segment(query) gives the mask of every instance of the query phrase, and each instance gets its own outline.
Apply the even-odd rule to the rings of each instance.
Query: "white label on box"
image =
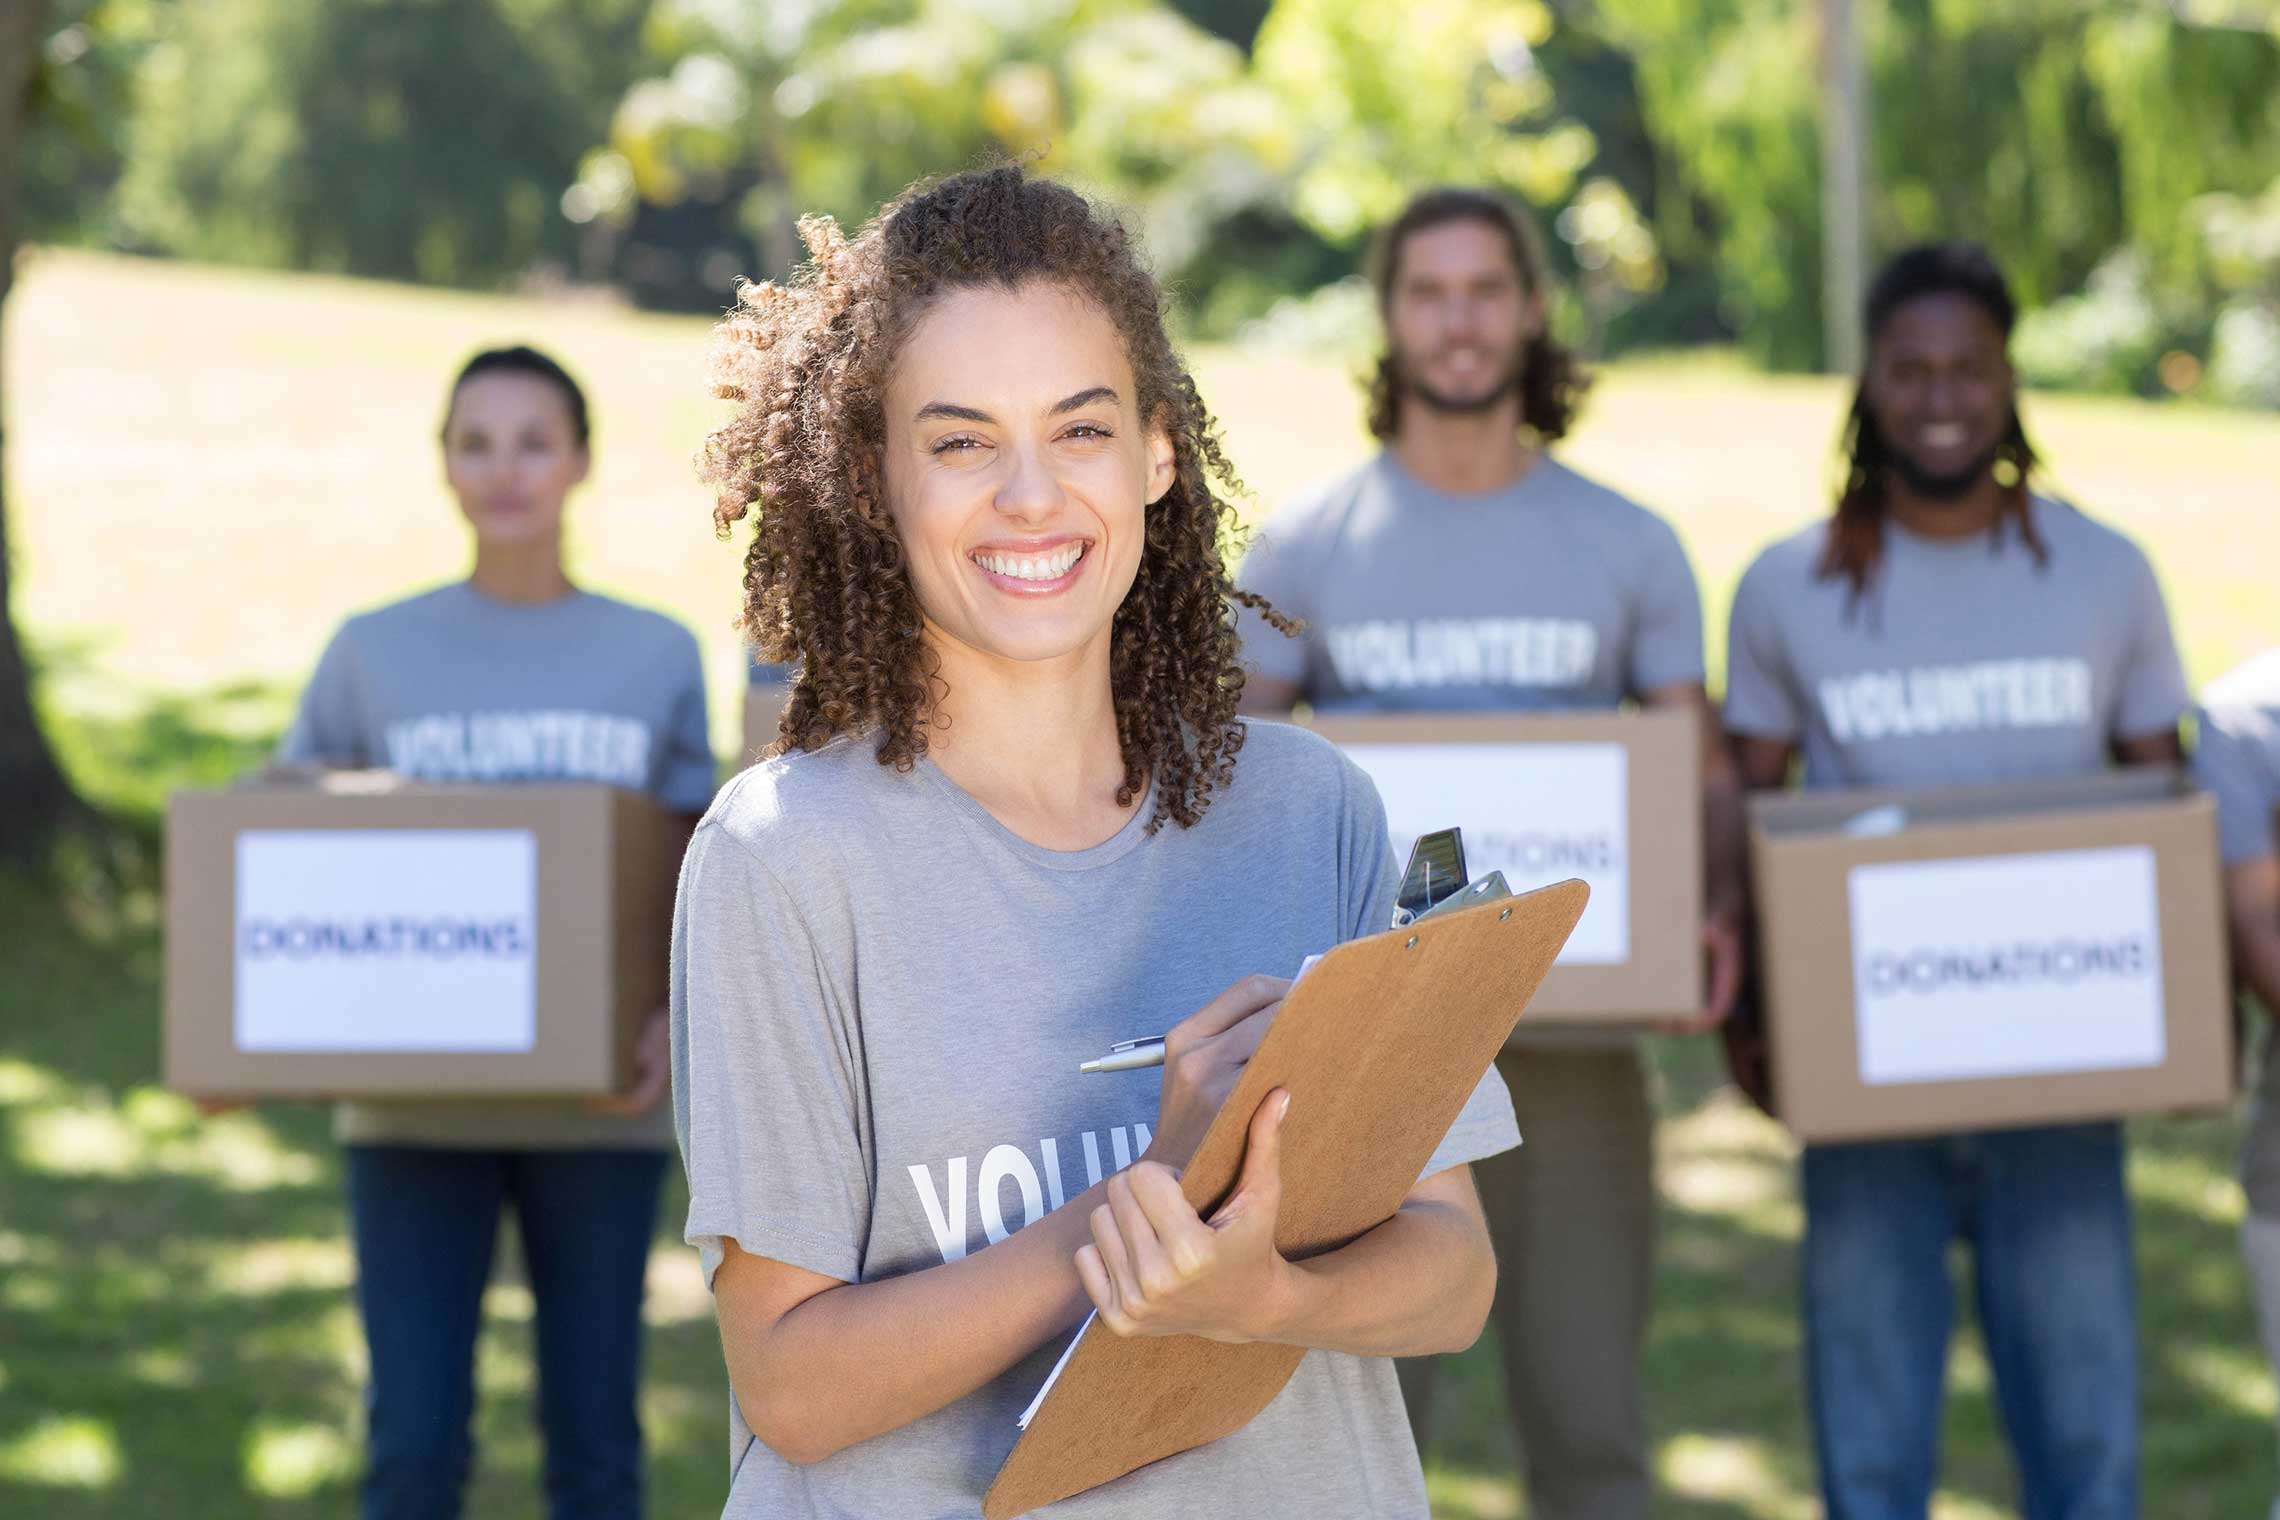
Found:
[[[237,837],[234,1031],[237,1049],[247,1052],[522,1052],[535,1045],[537,840],[529,830],[344,830],[247,830]]]
[[[1375,782],[1386,806],[1397,870],[1420,835],[1453,826],[1461,828],[1468,873],[1473,881],[1501,869],[1515,893],[1577,876],[1588,882],[1591,895],[1582,917],[1558,958],[1558,964],[1614,965],[1629,960],[1628,825],[1628,754],[1618,743],[1351,744],[1345,751]]]
[[[1873,1085],[2129,1069],[2159,1065],[2165,1054],[2164,1004],[2155,855],[2143,846],[1855,866],[1848,879],[1861,1081]]]

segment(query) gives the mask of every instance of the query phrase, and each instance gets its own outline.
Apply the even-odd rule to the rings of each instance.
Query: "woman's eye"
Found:
[[[1098,424],[1086,422],[1073,425],[1065,436],[1089,438],[1107,438],[1113,436],[1110,430]]]
[[[968,451],[981,446],[978,440],[962,435],[958,435],[945,438],[937,442],[930,451],[934,454],[939,455],[955,451]]]

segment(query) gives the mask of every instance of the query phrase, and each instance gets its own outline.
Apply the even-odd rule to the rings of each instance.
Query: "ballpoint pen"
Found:
[[[1165,1058],[1164,1037],[1155,1037],[1119,1042],[1103,1057],[1081,1063],[1079,1072],[1089,1074],[1141,1069],[1162,1064]]]

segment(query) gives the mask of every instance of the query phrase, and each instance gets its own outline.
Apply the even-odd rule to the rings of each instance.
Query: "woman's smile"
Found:
[[[1057,595],[1078,582],[1087,564],[1092,540],[1065,535],[1026,543],[994,543],[975,548],[968,556],[986,583],[1007,594],[1031,598]]]

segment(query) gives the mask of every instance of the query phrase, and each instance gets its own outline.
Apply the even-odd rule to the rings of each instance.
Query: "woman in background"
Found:
[[[634,1517],[641,1510],[642,1458],[636,1406],[644,1271],[673,1131],[663,1096],[665,1024],[662,1008],[643,1032],[634,1088],[617,1097],[580,1103],[518,1100],[352,1102],[338,1110],[358,1271],[358,1302],[370,1347],[369,1460],[361,1498],[366,1520],[444,1520],[458,1514],[471,1462],[474,1348],[502,1210],[513,1206],[536,1312],[539,1418],[545,1441],[544,1481],[551,1520]],[[590,471],[589,425],[584,394],[557,362],[525,346],[478,353],[453,382],[441,436],[447,484],[474,533],[474,567],[467,578],[347,620],[326,649],[277,756],[282,763],[385,768],[420,780],[457,783],[596,782],[648,794],[676,813],[701,814],[715,789],[697,643],[676,621],[577,588],[564,570],[561,527],[565,501]]]

